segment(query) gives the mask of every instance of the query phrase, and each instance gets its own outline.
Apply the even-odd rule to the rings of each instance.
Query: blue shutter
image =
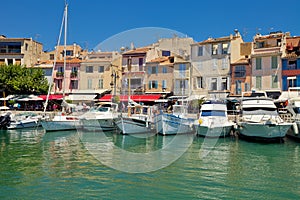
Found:
[[[282,59],[282,70],[287,70],[287,59]]]
[[[300,59],[298,57],[297,61],[297,65],[296,69],[300,69]]]
[[[287,91],[288,89],[287,80],[287,76],[282,76],[282,89],[283,91]]]
[[[296,78],[296,87],[300,87],[300,75],[297,75]]]

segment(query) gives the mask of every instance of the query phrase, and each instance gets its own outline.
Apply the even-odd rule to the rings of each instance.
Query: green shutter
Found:
[[[277,56],[272,56],[271,59],[271,68],[273,69],[277,69],[278,64],[277,60]]]
[[[256,58],[256,70],[261,70],[262,68],[262,58]]]

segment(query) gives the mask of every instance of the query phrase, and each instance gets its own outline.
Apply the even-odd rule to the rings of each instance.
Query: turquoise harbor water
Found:
[[[8,131],[0,131],[0,199],[273,199],[300,199],[300,153],[299,144],[286,138],[284,143],[268,144],[253,143],[232,138],[220,138],[213,147],[207,147],[210,151],[206,157],[202,158],[199,153],[206,139],[198,137],[192,138],[191,144],[182,156],[174,162],[161,169],[145,173],[128,173],[113,169],[104,165],[92,155],[87,149],[76,131],[46,133],[41,129],[36,130]],[[106,133],[109,143],[130,152],[147,152],[156,151],[163,148],[173,140],[175,136],[166,137],[160,136],[152,136],[145,139],[111,133]],[[118,159],[118,152],[108,144],[102,158],[109,160],[109,155]],[[91,134],[97,140],[99,132]],[[180,137],[189,137],[185,135]],[[111,158],[111,162],[115,159]]]

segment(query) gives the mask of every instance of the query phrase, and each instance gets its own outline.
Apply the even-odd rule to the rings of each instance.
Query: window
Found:
[[[273,69],[277,69],[278,65],[277,56],[272,56],[271,59],[271,68]]]
[[[237,95],[240,95],[242,92],[241,85],[241,81],[240,80],[236,80],[235,83],[236,91],[235,91]]]
[[[71,72],[73,73],[77,73],[78,71],[78,67],[72,67]]]
[[[158,66],[152,66],[148,67],[148,74],[157,74],[158,72]]]
[[[227,78],[222,78],[221,90],[227,90]]]
[[[217,55],[218,53],[218,44],[213,44],[212,47],[212,55]]]
[[[143,58],[139,58],[139,66],[143,66]]]
[[[196,77],[196,86],[199,90],[199,88],[203,88],[203,77]]]
[[[88,83],[87,81],[88,85],[88,87],[87,85],[88,89],[92,89],[92,79],[88,79]]]
[[[198,56],[203,56],[203,46],[199,46],[198,49]]]
[[[78,89],[78,80],[71,80],[71,87],[70,85],[71,89]]]
[[[167,73],[167,67],[163,67],[162,69],[162,73]]]
[[[105,72],[104,71],[104,66],[99,66],[98,68],[98,72],[101,73]]]
[[[166,80],[162,80],[162,86],[163,90],[165,88],[167,88],[167,81]]]
[[[257,42],[256,44],[256,48],[264,48],[265,45],[264,42]]]
[[[223,43],[222,46],[222,54],[228,54],[228,43]]]
[[[58,67],[57,71],[60,72],[64,72],[64,68],[62,67]]]
[[[0,53],[21,53],[21,42],[0,42]]]
[[[296,87],[296,77],[287,77],[288,85],[288,87]]]
[[[186,71],[186,64],[179,64],[179,73],[180,77],[183,77],[181,78],[185,77],[186,73],[185,75]]]
[[[296,60],[292,60],[288,61],[288,69],[297,69],[297,64]]]
[[[170,56],[170,51],[162,51],[162,56]]]
[[[228,69],[228,63],[226,58],[222,59],[222,69]]]
[[[66,52],[66,56],[73,56],[73,51],[71,50],[67,50]]]
[[[149,82],[149,86],[148,84],[149,89],[157,89],[158,87],[158,81],[154,80],[150,81]]]
[[[25,51],[28,51],[28,45],[29,44],[25,43]]]
[[[103,89],[103,79],[99,79],[98,83],[98,87],[99,89]]]
[[[212,78],[211,81],[211,90],[217,90],[217,78]]]
[[[281,39],[277,39],[277,45],[278,47],[281,46]]]
[[[7,59],[8,66],[9,65],[13,65],[13,59]]]
[[[243,65],[239,65],[235,66],[235,71],[234,72],[235,78],[241,78],[245,77],[246,73],[246,67]]]
[[[260,76],[256,76],[256,87],[257,89],[261,89],[262,87],[262,77]]]
[[[250,84],[249,83],[245,83],[245,92],[250,91]]]
[[[278,88],[278,76],[276,75],[272,75],[272,88]]]
[[[86,73],[93,73],[93,66],[86,66]]]
[[[50,60],[54,60],[54,54],[50,54]]]
[[[257,58],[256,59],[256,70],[261,70],[262,68],[262,59],[263,58],[259,57]]]

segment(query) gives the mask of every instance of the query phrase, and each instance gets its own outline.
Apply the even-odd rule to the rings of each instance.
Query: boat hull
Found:
[[[34,128],[40,126],[40,122],[39,124],[38,120],[26,120],[28,121],[12,122],[9,124],[11,125],[6,128],[9,129],[17,129],[30,128]]]
[[[112,131],[116,129],[113,118],[109,119],[109,118],[105,119],[80,119],[80,124],[82,128],[83,129],[89,131]]]
[[[123,134],[134,134],[151,132],[151,124],[146,121],[138,119],[123,117],[119,117],[121,118],[116,119],[115,123],[117,127],[121,132]]]
[[[237,131],[240,136],[243,137],[251,139],[264,140],[272,140],[283,139],[286,135],[292,124],[288,123],[284,124],[273,124],[255,123],[251,123],[241,122],[243,123],[238,123],[238,126]]]
[[[233,126],[229,125],[228,126],[216,127],[210,127],[203,125],[199,125],[197,129],[197,135],[203,137],[225,137],[230,136],[230,134],[233,128]]]
[[[182,134],[191,133],[195,132],[194,127],[194,121],[196,120],[189,118],[183,118],[175,116],[171,114],[164,114],[166,113],[156,116],[155,123],[157,133],[161,134],[162,135],[167,135]]]
[[[69,116],[65,116],[61,115],[63,116],[55,116],[53,120],[42,120],[41,123],[42,127],[47,131],[58,131],[71,130],[75,130],[78,128],[80,128],[79,120],[77,117]]]

